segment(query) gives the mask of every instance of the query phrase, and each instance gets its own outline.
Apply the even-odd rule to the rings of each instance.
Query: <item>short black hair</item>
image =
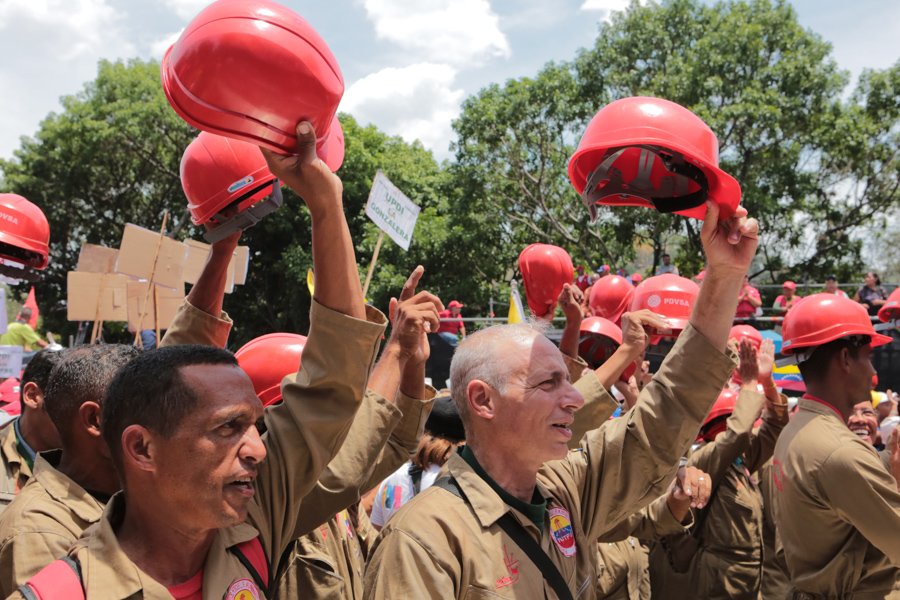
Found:
[[[24,399],[24,388],[27,383],[35,383],[42,392],[46,392],[52,369],[60,361],[62,353],[58,350],[43,349],[35,354],[28,362],[23,372],[20,384],[20,401],[22,413],[26,410]]]
[[[814,350],[808,359],[798,364],[803,380],[807,382],[819,381],[823,380],[830,367],[833,357],[846,347],[849,351],[851,358],[857,359],[861,347],[869,344],[871,340],[868,336],[853,336],[853,338],[843,338],[821,345]]]
[[[171,437],[179,427],[184,417],[195,409],[198,398],[184,379],[180,370],[185,367],[197,365],[237,365],[237,361],[231,352],[216,347],[196,345],[180,345],[160,348],[144,352],[120,370],[108,387],[102,409],[101,432],[110,450],[114,463],[122,476],[121,437],[124,430],[131,425],[140,425],[166,438]]]
[[[837,281],[836,275],[830,274],[825,277],[826,282],[827,281]]]
[[[52,369],[45,392],[45,408],[64,441],[66,439],[81,405],[88,401],[102,402],[106,389],[119,369],[137,356],[139,351],[132,346],[121,344],[101,344],[80,346],[63,351],[57,363]]]

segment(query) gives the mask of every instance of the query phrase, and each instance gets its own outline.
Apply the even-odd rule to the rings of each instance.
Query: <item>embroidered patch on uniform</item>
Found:
[[[551,537],[562,554],[567,557],[573,557],[576,553],[576,542],[573,529],[568,511],[560,507],[549,509],[550,525],[550,531]]]
[[[503,544],[503,561],[508,573],[508,575],[498,578],[495,584],[497,589],[509,586],[515,584],[519,579],[519,568],[518,570],[519,561],[515,558],[513,554],[509,552],[507,546]]]
[[[778,459],[774,459],[772,465],[772,475],[773,483],[779,492],[783,491],[783,484],[785,477],[783,468],[782,464]]]
[[[236,581],[231,584],[227,590],[225,596],[225,600],[260,600],[262,595],[254,582],[249,579],[244,578]]]

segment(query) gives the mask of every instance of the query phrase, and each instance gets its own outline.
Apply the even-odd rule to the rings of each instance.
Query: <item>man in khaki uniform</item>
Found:
[[[688,464],[710,473],[715,490],[709,504],[697,518],[695,529],[685,538],[669,538],[669,544],[656,544],[651,554],[651,574],[654,596],[664,599],[693,598],[757,600],[761,577],[763,499],[753,475],[771,456],[777,438],[787,421],[787,402],[774,393],[764,412],[762,426],[753,430],[767,397],[758,392],[758,381],[770,382],[775,353],[770,342],[763,342],[759,358],[748,340],[741,343],[739,373],[742,385],[732,413],[709,419],[700,430],[705,443],[689,455]],[[693,553],[685,573],[676,572],[676,567],[686,556],[673,557],[671,553]],[[723,399],[732,393],[726,389]]]
[[[891,342],[891,338],[876,333],[863,307],[851,301],[826,294],[808,296],[785,315],[784,328],[784,351],[795,354],[808,391],[775,446],[772,475],[775,516],[795,599],[834,598],[900,598],[900,491],[873,447],[849,430],[847,423],[855,404],[868,396],[874,371],[871,361],[872,347]]]
[[[36,453],[60,447],[59,435],[44,407],[44,394],[52,368],[59,358],[59,351],[43,350],[33,357],[25,367],[20,384],[21,415],[5,426],[0,434],[0,458],[3,468],[0,472],[0,511],[1,513],[31,477]]]
[[[680,456],[687,450],[701,421],[734,367],[733,360],[724,351],[738,292],[756,247],[757,226],[742,209],[735,219],[718,223],[718,207],[709,203],[702,236],[709,263],[707,278],[695,305],[691,321],[634,409],[624,418],[610,421],[587,435],[578,451],[567,453],[574,413],[583,403],[583,396],[569,383],[566,365],[555,345],[526,326],[510,325],[490,328],[469,336],[459,345],[451,367],[452,390],[466,429],[467,447],[447,463],[450,480],[425,490],[393,516],[376,542],[365,577],[365,598],[557,598],[556,586],[564,597],[594,598],[596,594],[596,541],[603,533],[659,497],[675,473]],[[528,547],[524,532],[546,557],[526,553],[511,535]],[[551,569],[559,572],[559,584],[550,583]],[[600,389],[598,379],[583,378]],[[549,568],[540,569],[534,561],[546,562]]]
[[[109,388],[102,417],[102,429],[125,489],[111,499],[101,520],[73,547],[70,556],[79,563],[87,597],[155,598],[199,594],[204,598],[262,598],[282,552],[300,535],[298,507],[343,442],[361,400],[385,322],[367,322],[352,244],[342,208],[340,181],[315,154],[315,133],[305,121],[298,126],[298,156],[282,156],[264,151],[271,171],[305,200],[311,214],[314,264],[317,282],[301,371],[282,381],[283,403],[264,412],[250,382],[229,352],[201,346],[175,346],[142,355],[121,370]],[[264,415],[267,433],[260,437],[254,423]],[[260,554],[267,567],[264,574],[257,567]],[[251,557],[240,549],[253,545]]]
[[[37,457],[34,480],[23,488],[23,498],[0,517],[0,595],[5,597],[52,561],[64,555],[85,529],[100,520],[106,500],[120,488],[105,444],[100,437],[96,422],[73,419],[67,413],[56,415],[68,435],[62,452],[45,453]],[[160,346],[189,343],[225,346],[232,321],[221,311],[228,266],[239,236],[231,236],[214,244],[204,270],[179,309]],[[100,413],[100,402],[108,384],[119,367],[137,354],[131,347],[106,345],[77,348],[52,355],[63,355],[53,360],[66,363],[63,374],[47,385],[49,402],[78,404],[78,415],[87,409],[94,417]],[[43,350],[33,361],[47,353]]]

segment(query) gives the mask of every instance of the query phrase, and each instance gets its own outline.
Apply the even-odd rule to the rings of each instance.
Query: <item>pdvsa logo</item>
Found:
[[[17,216],[11,215],[0,211],[0,220],[6,221],[11,223],[17,225],[19,224]]]
[[[661,302],[661,298],[655,294],[649,297],[647,301],[647,305],[651,308],[655,308],[659,306]]]
[[[690,303],[686,300],[679,298],[667,298],[664,300],[664,304],[669,305],[675,305],[689,308],[691,307]]]

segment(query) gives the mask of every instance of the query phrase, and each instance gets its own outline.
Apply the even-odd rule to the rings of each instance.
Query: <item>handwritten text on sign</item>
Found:
[[[366,215],[395,242],[405,250],[408,250],[419,213],[421,209],[393,185],[382,172],[378,170],[371,190],[366,208]]]

